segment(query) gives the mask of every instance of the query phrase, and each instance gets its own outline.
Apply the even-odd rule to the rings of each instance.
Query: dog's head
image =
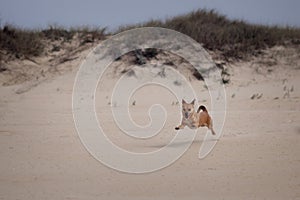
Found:
[[[194,108],[195,99],[190,103],[186,103],[185,100],[182,100],[182,114],[184,118],[188,119],[194,112],[195,111]]]

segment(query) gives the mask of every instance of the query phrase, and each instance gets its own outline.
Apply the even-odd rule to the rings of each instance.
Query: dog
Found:
[[[175,130],[183,129],[186,125],[187,126],[192,129],[196,129],[197,128],[206,126],[209,130],[210,129],[213,135],[216,135],[213,129],[213,126],[212,119],[208,113],[208,112],[205,106],[201,105],[198,109],[196,113],[194,107],[195,102],[195,98],[191,103],[184,102],[186,101],[182,99],[182,121],[180,125],[176,127],[175,126]]]

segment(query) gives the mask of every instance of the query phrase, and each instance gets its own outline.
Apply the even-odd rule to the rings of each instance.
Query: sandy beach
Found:
[[[225,85],[227,100],[227,112],[222,136],[213,150],[205,159],[200,160],[197,155],[206,133],[206,128],[200,128],[192,145],[182,157],[171,165],[156,172],[136,175],[119,172],[105,166],[91,156],[81,142],[75,128],[72,112],[72,94],[75,78],[78,68],[90,49],[77,53],[78,57],[56,65],[56,70],[48,70],[47,66],[37,64],[30,61],[14,62],[10,65],[33,69],[30,79],[22,83],[13,82],[15,76],[2,73],[0,78],[4,86],[0,86],[0,200],[68,199],[84,199],[113,199],[228,199],[300,199],[300,87],[300,64],[299,50],[277,47],[271,49],[263,56],[245,61],[238,61],[226,65],[230,73],[230,83]],[[157,87],[149,87],[135,94],[130,101],[132,116],[137,123],[144,124],[149,120],[146,113],[152,103],[161,103],[170,114],[162,131],[156,136],[148,140],[136,140],[123,134],[113,121],[110,110],[109,95],[111,84],[118,80],[118,77],[108,73],[98,87],[96,109],[99,118],[110,138],[113,142],[124,149],[136,152],[147,152],[159,149],[174,137],[174,127],[180,122],[181,108],[174,96]],[[206,90],[201,85],[204,83],[192,79],[190,83],[198,89],[199,103],[210,106],[210,100]],[[40,66],[45,72],[35,70],[32,66]],[[144,98],[149,92],[153,98]],[[36,63],[44,63],[42,58]]]

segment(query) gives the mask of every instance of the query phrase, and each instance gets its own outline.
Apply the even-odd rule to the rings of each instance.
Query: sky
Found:
[[[50,25],[57,25],[67,27],[89,26],[94,27],[106,27],[110,30],[113,30],[120,26],[142,22],[152,19],[165,19],[180,14],[184,14],[191,11],[203,8],[210,9],[214,9],[221,14],[225,15],[231,19],[241,19],[251,23],[286,26],[286,25],[300,27],[300,0],[0,0],[0,25],[2,26],[8,23],[23,28],[46,28]]]

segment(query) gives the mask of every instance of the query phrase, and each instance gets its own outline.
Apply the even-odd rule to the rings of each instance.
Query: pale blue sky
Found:
[[[68,27],[85,25],[94,26],[107,27],[113,29],[121,25],[142,22],[152,19],[162,19],[184,13],[201,8],[214,9],[230,18],[239,19],[243,19],[252,23],[269,24],[288,25],[300,27],[300,0],[0,0],[0,20],[1,25],[8,23],[19,26],[23,28],[44,28],[50,25],[56,24]]]

